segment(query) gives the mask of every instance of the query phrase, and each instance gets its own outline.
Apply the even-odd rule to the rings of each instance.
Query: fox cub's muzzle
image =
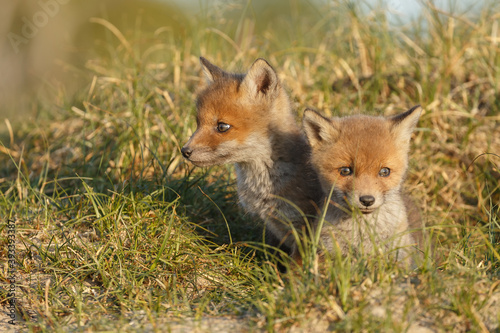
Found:
[[[191,155],[193,151],[192,150],[189,146],[184,146],[181,150],[181,152],[184,158],[189,159],[189,158]]]
[[[375,202],[375,197],[371,195],[363,195],[359,197],[359,200],[363,206],[368,207],[372,206]]]

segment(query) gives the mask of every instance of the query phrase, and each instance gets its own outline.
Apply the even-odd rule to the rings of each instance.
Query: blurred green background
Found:
[[[203,45],[209,45],[209,39],[223,39],[233,46],[234,54],[225,54],[226,59],[233,59],[239,54],[267,57],[273,52],[280,53],[295,48],[319,48],[315,43],[319,38],[309,38],[310,34],[324,33],[320,28],[328,21],[343,19],[338,11],[347,11],[380,8],[381,24],[385,24],[387,15],[391,24],[404,25],[409,20],[416,20],[419,6],[424,2],[391,0],[385,1],[341,1],[287,0],[267,1],[263,0],[217,1],[201,0],[197,1],[109,0],[104,1],[56,0],[3,1],[0,16],[0,34],[3,42],[0,47],[0,133],[5,131],[5,118],[14,123],[24,120],[26,116],[37,117],[37,107],[32,103],[46,99],[54,100],[54,94],[64,93],[67,99],[90,82],[92,78],[88,69],[96,55],[113,57],[113,52],[107,52],[119,42],[103,22],[91,18],[100,18],[113,25],[136,47],[138,41],[144,50],[158,44],[159,39],[163,44],[149,54],[161,58],[161,48],[169,44],[186,42],[186,52],[212,57]],[[434,2],[449,9],[464,12],[477,10],[481,5],[482,1]],[[259,45],[268,53],[260,54]],[[318,22],[313,27],[309,22]]]

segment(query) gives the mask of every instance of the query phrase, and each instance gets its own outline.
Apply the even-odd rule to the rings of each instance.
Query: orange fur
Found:
[[[336,243],[344,255],[352,248],[357,252],[370,252],[378,246],[393,250],[399,247],[404,249],[396,251],[401,260],[408,262],[410,256],[407,248],[415,244],[415,239],[409,233],[409,225],[415,226],[415,221],[408,221],[407,206],[410,201],[405,199],[400,192],[407,169],[410,137],[420,115],[420,107],[415,107],[405,113],[389,118],[365,116],[360,115],[342,118],[327,119],[311,110],[305,110],[303,126],[313,151],[310,160],[317,171],[325,194],[332,192],[332,202],[324,204],[327,211],[324,227],[321,231],[322,239],[328,251],[335,251]],[[412,219],[417,215],[411,213]]]
[[[338,135],[335,141],[327,143],[320,149],[316,150],[312,158],[313,164],[317,167],[319,175],[324,179],[323,183],[328,187],[323,190],[328,193],[333,184],[347,192],[358,191],[362,193],[377,192],[384,192],[399,185],[407,168],[406,148],[395,140],[395,135],[391,132],[390,123],[384,119],[365,116],[356,116],[335,120],[338,131]],[[341,167],[354,166],[354,177],[342,177],[338,171]],[[390,177],[384,178],[377,177],[379,170],[384,167],[388,167],[391,171]]]
[[[244,92],[239,89],[240,83],[236,78],[225,80],[222,82],[215,84],[200,94],[197,101],[198,115],[198,130],[206,130],[203,134],[201,133],[195,136],[192,144],[199,142],[204,145],[215,146],[219,145],[222,141],[235,140],[242,142],[248,138],[249,133],[264,132],[266,128],[266,123],[265,118],[261,118],[255,105],[244,107],[242,101]],[[218,122],[223,122],[231,125],[233,129],[226,134],[218,133],[214,136],[212,130],[216,127]]]
[[[292,256],[296,257],[296,243],[291,231],[291,224],[300,231],[306,227],[302,213],[310,216],[315,214],[322,194],[317,175],[308,162],[310,153],[310,149],[304,136],[295,122],[288,97],[280,82],[274,69],[263,59],[257,59],[246,74],[227,73],[201,57],[201,63],[209,84],[197,97],[197,130],[182,149],[183,156],[197,166],[207,166],[234,163],[237,176],[238,195],[241,203],[247,212],[255,214],[266,221],[267,230],[275,241],[272,245],[283,244]],[[223,126],[222,132],[219,126]]]

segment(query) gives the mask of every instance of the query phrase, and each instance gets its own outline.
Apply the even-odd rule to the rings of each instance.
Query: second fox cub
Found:
[[[237,176],[237,190],[241,203],[247,212],[254,214],[265,220],[268,231],[272,238],[267,241],[275,246],[282,242],[290,254],[297,256],[295,239],[287,222],[291,222],[298,231],[304,228],[305,222],[296,207],[306,214],[311,215],[316,213],[316,208],[322,196],[318,179],[314,171],[307,162],[310,154],[310,149],[306,139],[297,126],[286,91],[282,86],[274,69],[263,59],[256,60],[246,74],[227,73],[204,58],[200,58],[202,66],[210,84],[197,96],[197,130],[182,149],[183,156],[197,166],[208,166],[234,163]]]
[[[409,234],[409,228],[420,227],[417,220],[408,220],[407,208],[412,209],[400,192],[408,164],[408,155],[411,135],[422,111],[419,105],[404,113],[389,118],[366,116],[356,116],[328,119],[311,110],[305,110],[303,121],[303,126],[313,151],[312,156],[312,163],[319,175],[321,184],[325,193],[332,193],[321,235],[321,240],[329,252],[333,252],[338,248],[344,256],[351,250],[355,252],[370,253],[375,249],[395,250],[396,260],[411,263],[411,248],[416,242],[415,236]]]

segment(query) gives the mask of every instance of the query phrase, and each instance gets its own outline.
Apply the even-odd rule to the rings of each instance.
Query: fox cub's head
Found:
[[[367,214],[371,213],[395,196],[399,195],[400,188],[408,165],[408,158],[409,144],[412,132],[418,121],[421,111],[420,106],[416,106],[406,112],[389,118],[358,115],[349,117],[328,119],[311,110],[305,110],[303,121],[303,127],[312,148],[312,163],[320,177],[323,189],[328,194],[333,187],[333,200],[343,205],[347,204],[352,208],[358,208],[362,213]]]
[[[257,59],[250,68],[247,74],[241,74],[227,73],[201,56],[201,64],[208,81],[208,85],[197,97],[197,129],[181,151],[184,157],[197,166],[206,166],[248,161],[259,157],[263,150],[258,148],[268,135],[270,123],[277,122],[281,116],[282,104],[289,104],[288,100],[282,90],[277,74],[271,66],[263,59]]]

